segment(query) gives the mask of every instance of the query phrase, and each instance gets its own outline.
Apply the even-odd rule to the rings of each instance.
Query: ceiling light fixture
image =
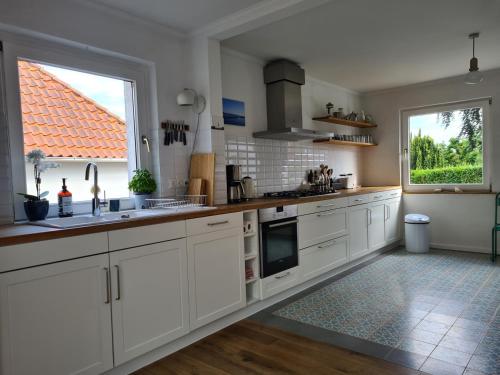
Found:
[[[478,60],[475,56],[475,39],[479,37],[479,33],[477,32],[469,34],[469,39],[472,39],[473,43],[473,56],[470,60],[470,64],[469,73],[466,74],[464,81],[467,84],[473,85],[482,82],[484,78],[481,72],[479,72],[478,64]]]

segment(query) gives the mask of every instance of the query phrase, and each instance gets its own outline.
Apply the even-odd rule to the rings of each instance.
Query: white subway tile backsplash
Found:
[[[226,136],[226,164],[238,164],[242,166],[242,173],[256,179],[257,193],[261,195],[266,192],[297,189],[305,178],[310,169],[318,168],[320,164],[326,164],[329,156],[328,151],[313,144],[309,144],[263,139],[256,139],[252,137],[246,137]]]

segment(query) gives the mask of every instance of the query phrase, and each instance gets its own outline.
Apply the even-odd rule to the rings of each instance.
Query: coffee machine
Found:
[[[228,203],[237,203],[241,202],[242,198],[244,195],[244,190],[243,185],[241,179],[241,169],[240,165],[226,165],[227,197]]]

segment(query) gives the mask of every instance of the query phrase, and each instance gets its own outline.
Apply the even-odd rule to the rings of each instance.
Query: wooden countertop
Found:
[[[13,224],[0,226],[0,246],[4,246],[60,238],[115,230],[176,221],[229,213],[294,204],[298,204],[325,200],[397,189],[402,188],[399,186],[380,186],[376,187],[362,187],[354,189],[341,190],[339,194],[329,194],[318,196],[288,199],[261,198],[236,204],[232,204],[216,205],[217,209],[210,210],[176,214],[165,216],[152,217],[133,219],[120,222],[98,224],[82,227],[65,229],[44,227],[26,224]]]

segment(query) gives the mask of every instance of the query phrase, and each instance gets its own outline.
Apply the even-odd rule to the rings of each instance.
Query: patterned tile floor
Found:
[[[274,306],[256,315],[256,319],[325,341],[393,361],[432,374],[500,374],[500,263],[492,264],[487,255],[448,251],[434,250],[427,254],[410,254],[401,249],[379,257],[354,271],[338,276]]]

